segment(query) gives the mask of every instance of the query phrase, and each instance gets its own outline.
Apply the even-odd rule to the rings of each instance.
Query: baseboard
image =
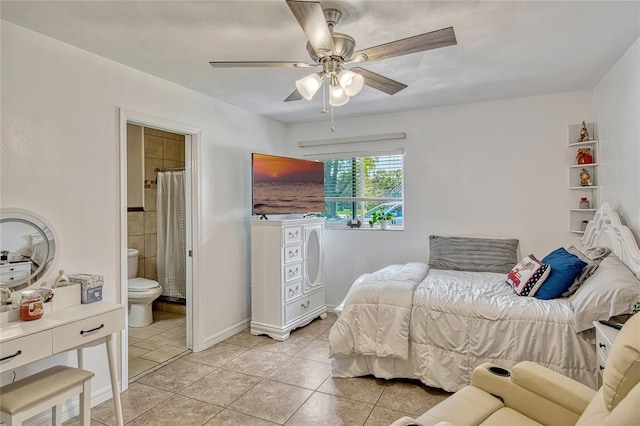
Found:
[[[339,305],[332,305],[326,304],[327,312],[336,313],[335,308]]]
[[[79,397],[75,397],[64,402],[62,409],[62,421],[64,422],[79,415]],[[30,418],[22,424],[26,426],[50,426],[52,423],[51,409]],[[111,386],[106,387],[92,392],[91,399],[91,407],[94,407],[112,398]]]
[[[235,334],[248,328],[252,318],[248,318],[236,324],[231,326],[224,330],[214,335],[208,337],[204,339],[203,344],[202,350],[208,349],[210,347],[234,335]],[[335,313],[335,309],[337,305],[326,305],[327,312]]]
[[[249,328],[250,318],[242,321],[225,329],[220,332],[208,337],[204,339],[203,344],[202,350],[208,349],[210,347],[232,336],[237,333]]]

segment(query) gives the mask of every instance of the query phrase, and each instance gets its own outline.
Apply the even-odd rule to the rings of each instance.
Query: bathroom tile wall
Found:
[[[156,168],[176,168],[185,166],[185,140],[183,135],[163,131],[144,127],[144,174],[145,186],[144,190],[145,206],[144,212],[128,212],[128,247],[138,249],[140,253],[137,276],[157,280],[157,265],[156,261],[157,251],[157,209],[156,205],[157,199],[156,193],[157,189],[156,179],[157,175]]]

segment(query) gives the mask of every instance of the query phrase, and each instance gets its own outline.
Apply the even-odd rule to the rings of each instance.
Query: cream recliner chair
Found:
[[[413,424],[425,426],[440,425],[454,425],[458,426],[485,425],[525,426],[530,425],[575,425],[580,426],[603,425],[619,426],[628,425],[640,426],[640,312],[628,320],[614,341],[603,372],[603,385],[597,392],[581,383],[534,363],[525,361],[514,366],[510,373],[490,363],[482,364],[474,370],[471,383],[416,419],[404,417],[394,422],[391,426],[403,426]],[[501,376],[489,370],[507,374]]]

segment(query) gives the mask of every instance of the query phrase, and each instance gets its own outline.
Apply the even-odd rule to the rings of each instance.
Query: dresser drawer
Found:
[[[611,344],[609,342],[606,337],[600,334],[599,329],[596,332],[597,337],[596,338],[596,351],[598,367],[598,371],[603,372],[609,353]]]
[[[27,263],[22,263],[3,265],[0,269],[0,282],[5,284],[9,284],[15,282],[23,281],[29,277],[31,273],[31,262]]]
[[[598,372],[602,374],[605,368],[608,357],[619,330],[609,326],[602,324],[598,322],[594,322],[596,333],[596,348],[597,368]],[[600,375],[598,379],[601,379]]]
[[[294,263],[296,264],[284,265],[284,280],[286,284],[290,284],[293,281],[300,279],[302,276],[302,263]]]
[[[302,226],[292,226],[290,227],[285,227],[283,233],[284,231],[284,244],[297,243],[302,242]]]
[[[16,283],[22,281],[23,281],[28,278],[30,274],[27,272],[19,272],[21,273],[5,274],[0,275],[0,283],[7,284]]]
[[[294,245],[284,247],[284,263],[290,263],[300,261],[302,260],[302,244]]]
[[[322,306],[323,306],[323,291],[319,291],[302,298],[302,299],[287,304],[285,308],[285,322],[288,323]]]
[[[61,351],[72,349],[89,341],[95,340],[108,335],[114,332],[122,330],[124,327],[123,311],[120,309],[75,322],[53,329],[53,351],[57,353]]]
[[[285,292],[285,302],[287,302],[293,299],[302,295],[302,283],[303,282],[299,281],[295,283],[287,286],[286,285]]]
[[[47,330],[41,332],[18,338],[5,342],[0,345],[0,359],[4,359],[0,363],[0,371],[4,372],[52,355],[52,330]]]
[[[31,262],[25,262],[23,263],[7,264],[0,266],[0,275],[4,276],[5,275],[10,275],[19,274],[30,273],[31,269]]]

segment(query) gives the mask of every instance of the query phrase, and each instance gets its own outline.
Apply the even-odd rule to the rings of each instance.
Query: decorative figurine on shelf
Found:
[[[587,227],[588,223],[588,221],[587,220],[583,220],[580,224],[580,231],[585,231]]]
[[[582,209],[589,209],[590,207],[590,203],[587,197],[581,197],[579,204],[579,208]]]
[[[577,164],[589,164],[593,163],[593,158],[591,154],[591,149],[589,148],[578,148],[577,152],[576,159]]]
[[[582,127],[580,131],[580,135],[579,140],[581,142],[585,142],[590,141],[590,139],[585,121],[582,121]]]
[[[590,175],[589,171],[588,170],[583,168],[580,172],[580,186],[591,186]]]

